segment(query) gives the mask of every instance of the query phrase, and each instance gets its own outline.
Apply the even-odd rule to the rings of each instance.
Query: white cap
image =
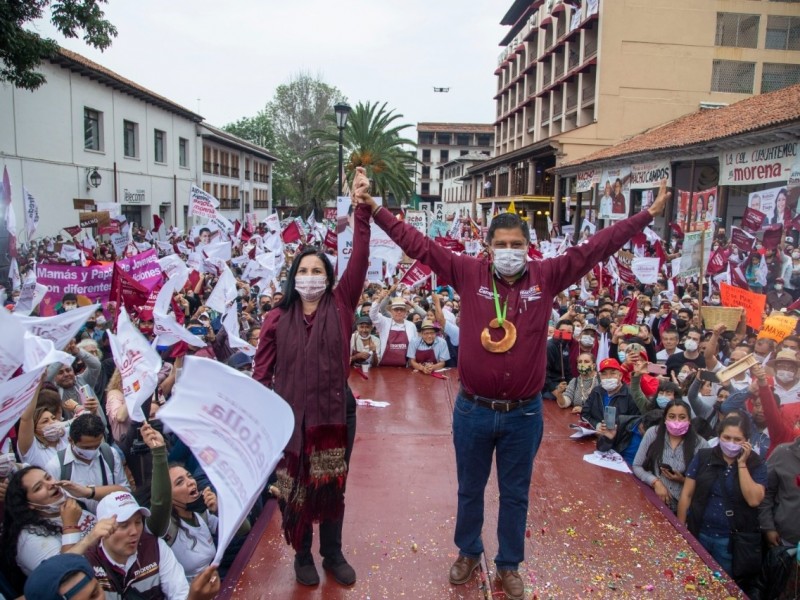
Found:
[[[98,520],[106,519],[115,515],[118,523],[127,521],[137,512],[141,512],[145,517],[149,517],[151,513],[147,508],[141,507],[130,493],[126,492],[115,492],[108,495],[98,503],[96,511],[96,516]]]

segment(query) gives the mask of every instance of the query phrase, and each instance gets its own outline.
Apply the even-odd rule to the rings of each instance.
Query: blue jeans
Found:
[[[732,571],[732,555],[730,551],[730,537],[714,537],[700,532],[698,540],[701,544],[725,571],[730,575]]]
[[[484,491],[490,474],[493,455],[496,451],[497,474],[500,496],[497,534],[499,547],[495,562],[497,568],[515,570],[524,559],[524,547],[529,493],[534,459],[543,435],[542,401],[540,394],[530,403],[509,412],[500,412],[473,403],[458,394],[453,415],[453,436],[456,458],[458,482],[458,507],[454,541],[463,556],[476,559],[484,552],[481,534],[484,517]]]

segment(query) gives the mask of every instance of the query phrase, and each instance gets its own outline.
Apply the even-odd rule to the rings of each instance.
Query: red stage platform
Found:
[[[352,588],[344,588],[325,575],[316,556],[322,582],[315,588],[306,588],[294,582],[293,551],[282,540],[279,513],[271,502],[226,579],[221,598],[252,600],[264,598],[289,599],[380,599],[505,598],[501,589],[493,589],[498,493],[494,476],[487,487],[484,539],[488,560],[484,565],[485,578],[476,575],[472,582],[458,587],[448,584],[448,569],[458,554],[453,542],[457,482],[451,436],[452,406],[458,387],[455,370],[448,371],[450,379],[442,380],[400,369],[372,369],[368,381],[354,373],[349,382],[359,397],[390,402],[389,408],[359,406],[357,434],[349,478],[344,533],[344,552],[359,577]],[[552,403],[545,403],[545,435],[536,460],[530,500],[526,562],[519,568],[526,583],[526,598],[655,598],[661,599],[742,597],[712,562],[709,568],[648,496],[653,495],[632,476],[587,464],[581,458],[594,449],[594,441],[572,441],[568,424],[576,419]]]

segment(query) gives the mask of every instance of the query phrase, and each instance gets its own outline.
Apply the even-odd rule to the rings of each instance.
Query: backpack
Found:
[[[103,442],[98,449],[105,464],[109,466],[111,470],[111,484],[117,483],[114,481],[115,459],[115,452],[107,443]],[[66,449],[61,449],[57,454],[61,470],[60,475],[61,480],[71,480],[72,470],[72,463],[65,464],[65,459]],[[105,467],[101,461],[101,470],[103,485],[109,485]]]
[[[179,530],[178,524],[175,518],[171,517],[168,526],[166,533],[161,538],[171,547],[176,540]],[[196,513],[206,524],[210,528],[208,510],[205,510],[201,513]]]

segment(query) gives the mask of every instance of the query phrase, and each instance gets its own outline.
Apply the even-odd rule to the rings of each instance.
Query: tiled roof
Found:
[[[203,117],[168,99],[151,91],[144,87],[79,54],[60,47],[57,54],[49,59],[53,63],[80,73],[109,86],[126,92],[158,106],[196,122],[202,121]]]
[[[205,138],[209,138],[225,145],[230,146],[249,151],[269,161],[277,161],[278,159],[270,153],[268,149],[262,147],[242,138],[204,122],[201,125],[201,135]]]
[[[435,123],[428,122],[424,123],[417,123],[417,132],[441,132],[464,133],[494,133],[494,125],[490,124],[453,123]]]
[[[648,152],[677,149],[700,144],[719,141],[734,136],[749,133],[794,121],[800,120],[800,83],[774,92],[757,95],[719,109],[702,109],[646,131],[629,139],[576,160],[559,165],[556,170],[561,171],[565,168]]]

